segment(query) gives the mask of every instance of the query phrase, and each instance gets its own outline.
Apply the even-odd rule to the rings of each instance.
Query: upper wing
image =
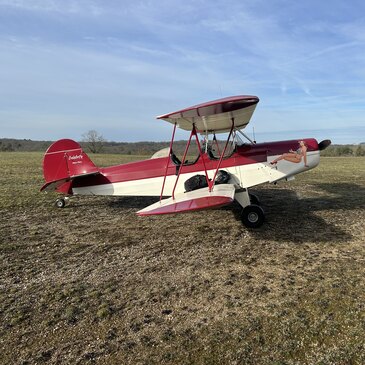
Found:
[[[176,194],[175,199],[172,198],[164,199],[145,208],[136,213],[141,216],[167,214],[179,213],[186,212],[219,207],[225,205],[232,203],[234,199],[235,190],[235,186],[231,184],[223,184],[214,186],[213,191],[209,192],[209,188],[204,188],[184,193]]]
[[[257,105],[259,98],[255,96],[244,96],[234,96],[216,100],[194,106],[174,112],[158,116],[157,119],[162,119],[174,124],[177,123],[178,127],[185,130],[191,131],[194,123],[196,130],[200,133],[207,133],[211,132],[222,133],[230,131],[232,126],[232,119],[234,122],[234,127],[237,129],[241,129],[247,126]]]

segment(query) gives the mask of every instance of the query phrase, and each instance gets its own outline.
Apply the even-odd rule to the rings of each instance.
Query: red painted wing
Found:
[[[176,195],[175,199],[171,198],[162,200],[143,209],[136,213],[140,216],[170,214],[194,211],[205,209],[215,208],[227,205],[233,202],[234,198],[235,189],[234,185],[228,184],[220,185],[215,186],[212,192],[209,192],[208,188],[204,188],[189,192]]]

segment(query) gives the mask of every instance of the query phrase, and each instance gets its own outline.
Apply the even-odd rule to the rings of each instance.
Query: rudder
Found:
[[[98,173],[98,169],[83,150],[78,143],[70,139],[62,139],[53,143],[47,150],[44,156],[43,163],[43,172],[46,183],[41,190],[59,190],[59,187],[76,177],[91,174]],[[52,189],[50,188],[52,184]]]

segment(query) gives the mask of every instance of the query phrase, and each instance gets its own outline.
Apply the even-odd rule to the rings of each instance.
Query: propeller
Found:
[[[331,140],[327,139],[322,141],[318,144],[318,146],[319,150],[323,150],[327,148],[327,147],[331,145]]]

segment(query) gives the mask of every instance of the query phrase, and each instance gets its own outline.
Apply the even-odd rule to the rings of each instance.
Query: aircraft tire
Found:
[[[260,206],[254,204],[250,205],[249,205],[244,208],[241,214],[241,219],[244,225],[249,228],[259,228],[263,224],[265,220],[265,216],[263,210]]]
[[[58,208],[64,208],[66,204],[65,199],[62,198],[58,198],[55,203],[55,206]]]

